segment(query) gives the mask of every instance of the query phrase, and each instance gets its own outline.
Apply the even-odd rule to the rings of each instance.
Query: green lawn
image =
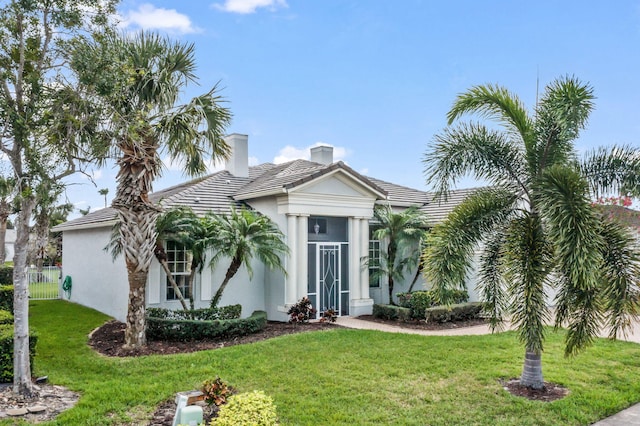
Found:
[[[342,329],[286,336],[258,343],[190,354],[119,359],[110,359],[95,354],[86,346],[87,334],[108,318],[92,310],[61,301],[32,301],[31,322],[40,337],[35,369],[37,375],[48,375],[52,383],[64,385],[83,394],[77,406],[59,416],[57,425],[143,424],[143,417],[153,411],[156,405],[178,391],[198,388],[203,380],[219,376],[241,391],[263,390],[274,398],[282,425],[366,425],[370,424],[425,425],[586,425],[640,401],[640,345],[600,340],[585,353],[571,360],[562,356],[562,336],[549,332],[544,359],[545,379],[567,386],[571,392],[567,398],[550,403],[534,402],[512,396],[502,389],[497,379],[516,377],[520,372],[523,352],[513,333],[485,336],[453,337],[431,337]]]

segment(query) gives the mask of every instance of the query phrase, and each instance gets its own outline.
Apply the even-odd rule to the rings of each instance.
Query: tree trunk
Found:
[[[29,237],[29,224],[35,203],[32,198],[26,198],[22,200],[16,223],[16,240],[15,245],[13,281],[14,289],[14,371],[13,392],[22,396],[29,397],[33,395],[34,389],[31,378],[31,368],[29,360],[29,309],[27,267],[27,252]]]
[[[237,272],[241,264],[240,260],[234,257],[227,271],[224,279],[211,302],[211,308],[217,307],[226,286],[230,280]]]
[[[394,280],[393,276],[395,264],[395,245],[393,241],[391,241],[388,246],[387,259],[388,263],[387,267],[389,272],[388,277],[388,282],[389,304],[391,305],[395,305],[393,298]]]
[[[520,385],[535,389],[542,389],[544,386],[542,371],[541,354],[526,349],[525,355],[523,371],[520,381]]]
[[[407,292],[410,293],[412,292],[414,286],[422,272],[423,268],[423,264],[421,261],[418,265],[416,273]]]
[[[129,301],[127,317],[127,326],[125,332],[125,349],[133,349],[146,345],[145,297],[145,290],[148,273],[146,270],[136,270],[135,265],[127,265],[129,284]]]
[[[185,311],[189,310],[183,295],[178,286],[169,268],[168,264],[166,260],[160,262],[169,282],[171,285],[182,306]]]
[[[0,214],[0,265],[4,265],[6,261],[6,242],[7,220],[7,216]]]

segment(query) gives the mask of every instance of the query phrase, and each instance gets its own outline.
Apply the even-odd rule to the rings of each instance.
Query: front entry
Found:
[[[309,291],[308,295],[317,310],[319,318],[326,310],[333,309],[337,315],[349,315],[348,253],[348,243],[309,243]]]

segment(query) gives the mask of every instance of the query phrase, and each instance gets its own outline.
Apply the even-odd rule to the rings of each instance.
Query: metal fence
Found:
[[[56,299],[60,298],[61,274],[61,268],[54,266],[44,267],[40,272],[34,267],[29,267],[27,273],[29,285],[29,295],[30,299],[35,300]]]

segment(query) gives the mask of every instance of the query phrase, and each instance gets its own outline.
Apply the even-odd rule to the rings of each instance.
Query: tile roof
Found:
[[[405,207],[416,205],[426,212],[430,220],[435,223],[442,221],[449,211],[471,192],[471,190],[453,191],[446,203],[438,204],[432,203],[430,193],[406,187],[370,177],[363,176],[341,162],[325,165],[305,160],[296,160],[281,164],[266,163],[256,166],[249,167],[249,177],[235,177],[225,170],[202,177],[150,194],[151,201],[165,208],[184,206],[192,208],[197,215],[212,210],[221,213],[228,212],[232,205],[238,206],[243,204],[243,200],[282,193],[317,178],[337,170],[345,172],[371,189],[392,206]],[[95,211],[57,226],[52,230],[61,231],[107,226],[112,226],[116,221],[116,211],[111,207]]]

